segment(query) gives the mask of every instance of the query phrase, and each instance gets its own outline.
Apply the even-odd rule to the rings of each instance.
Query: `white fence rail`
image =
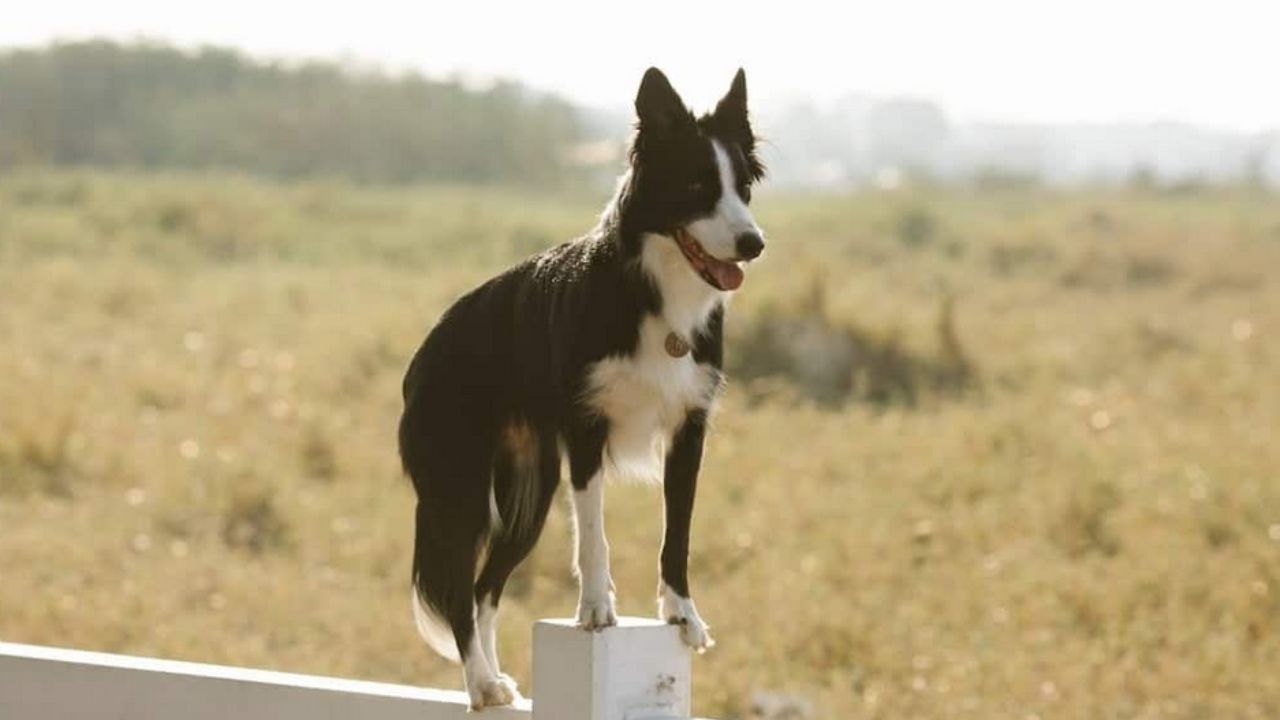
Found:
[[[586,633],[567,620],[539,621],[534,630],[533,698],[509,707],[488,709],[469,716],[466,693],[397,685],[6,643],[0,643],[0,717],[4,720],[271,720],[569,720],[670,720],[690,717],[690,657],[675,627],[650,620],[622,617],[619,626],[599,633]]]

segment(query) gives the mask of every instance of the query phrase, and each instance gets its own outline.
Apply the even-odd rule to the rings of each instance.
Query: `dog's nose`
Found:
[[[735,240],[736,251],[739,258],[746,260],[751,260],[756,258],[763,252],[765,245],[764,240],[758,232],[751,231],[739,234]]]

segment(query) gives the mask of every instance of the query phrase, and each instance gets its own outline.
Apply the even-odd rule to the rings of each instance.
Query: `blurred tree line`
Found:
[[[577,114],[569,103],[504,81],[486,89],[469,88],[456,81],[356,72],[333,63],[280,64],[259,62],[227,49],[205,48],[192,53],[154,44],[121,45],[103,40],[0,53],[0,168],[23,164],[85,165],[156,168],[227,168],[278,176],[335,175],[372,182],[555,182],[567,175],[566,151],[579,135]]]

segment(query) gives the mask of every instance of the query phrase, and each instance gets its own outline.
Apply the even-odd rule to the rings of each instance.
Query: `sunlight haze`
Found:
[[[746,4],[657,2],[608,6],[577,0],[517,4],[471,3],[428,6],[382,1],[331,5],[237,1],[197,6],[142,0],[121,0],[110,4],[50,2],[12,6],[0,28],[0,47],[35,46],[56,40],[104,37],[122,40],[145,38],[191,47],[207,44],[230,46],[267,58],[340,58],[354,65],[476,78],[510,77],[590,105],[625,108],[644,67],[661,65],[694,107],[707,107],[724,91],[735,67],[747,67],[753,96],[762,102],[799,96],[827,102],[848,95],[916,97],[936,101],[953,117],[962,120],[1051,123],[1180,122],[1250,132],[1280,127],[1280,107],[1269,72],[1280,65],[1280,46],[1273,37],[1280,10],[1262,2],[1013,2],[787,3],[785,14]]]

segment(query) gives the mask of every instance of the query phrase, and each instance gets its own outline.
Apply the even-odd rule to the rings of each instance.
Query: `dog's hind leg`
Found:
[[[407,413],[401,427],[401,456],[418,492],[413,563],[414,611],[419,630],[430,646],[447,658],[461,662],[472,708],[508,704],[515,699],[514,686],[490,668],[477,630],[474,585],[481,544],[490,532],[489,500],[494,453],[493,437],[480,426],[437,422],[424,429],[421,416]]]
[[[473,709],[512,703],[516,697],[514,684],[502,677],[490,666],[484,650],[481,634],[477,630],[477,609],[473,599],[473,582],[483,525],[478,533],[474,524],[458,520],[463,513],[442,522],[420,500],[418,508],[418,527],[415,548],[415,617],[422,635],[433,648],[450,659],[460,660],[463,666],[464,680]],[[452,648],[442,645],[452,640]],[[483,503],[479,511],[488,512]]]
[[[494,501],[499,517],[490,537],[488,556],[475,587],[477,633],[490,668],[502,678],[511,679],[501,673],[496,644],[496,626],[499,603],[509,576],[532,549],[540,536],[559,481],[559,456],[555,433],[545,433],[539,438],[530,427],[522,424],[509,427],[494,467]]]

